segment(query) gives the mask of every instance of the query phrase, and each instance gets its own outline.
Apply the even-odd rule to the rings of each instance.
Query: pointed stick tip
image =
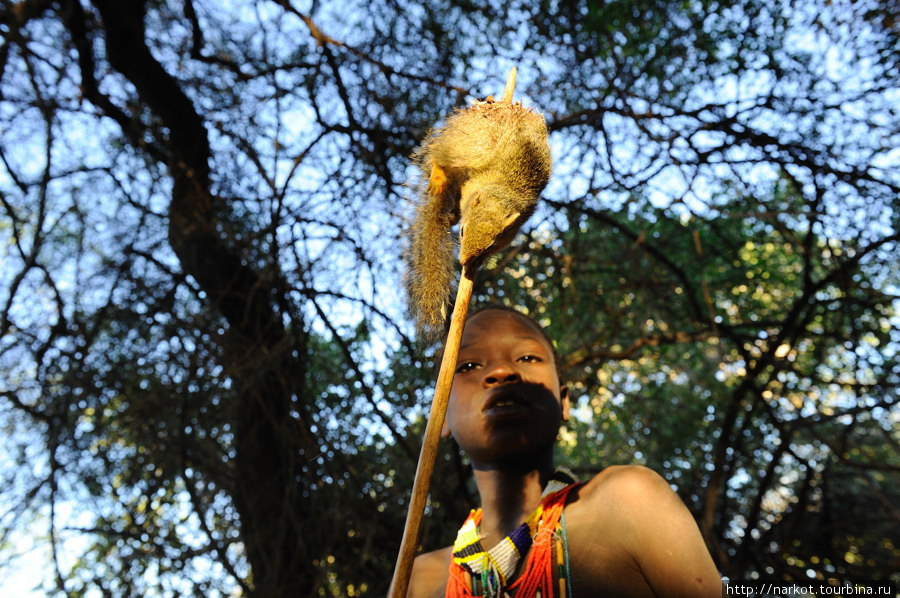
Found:
[[[502,100],[506,102],[512,103],[514,91],[516,86],[517,68],[513,66],[508,76]]]

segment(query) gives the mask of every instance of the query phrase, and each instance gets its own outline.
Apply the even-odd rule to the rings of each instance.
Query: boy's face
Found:
[[[513,460],[552,451],[561,421],[568,419],[569,403],[567,390],[560,385],[552,348],[531,321],[514,313],[500,310],[485,310],[471,317],[464,330],[444,428],[445,435],[452,434],[476,467]]]

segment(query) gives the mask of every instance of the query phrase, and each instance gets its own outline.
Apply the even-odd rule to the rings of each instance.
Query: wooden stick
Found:
[[[419,458],[399,554],[389,592],[389,598],[405,598],[407,594],[413,562],[418,542],[442,429],[446,412],[463,330],[474,286],[474,278],[478,265],[463,267],[445,347]]]

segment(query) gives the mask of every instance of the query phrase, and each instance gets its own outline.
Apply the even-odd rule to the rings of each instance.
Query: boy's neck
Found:
[[[482,505],[482,517],[480,528],[483,545],[488,549],[508,535],[528,517],[540,503],[543,489],[553,473],[552,455],[550,459],[542,459],[540,464],[529,467],[511,467],[475,468],[474,474]]]

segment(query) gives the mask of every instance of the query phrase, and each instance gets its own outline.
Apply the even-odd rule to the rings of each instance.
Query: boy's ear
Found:
[[[560,398],[562,413],[562,420],[565,422],[569,421],[571,401],[570,400],[570,394],[569,389],[566,385],[562,385],[560,389]]]
[[[451,431],[449,428],[445,417],[445,420],[443,424],[442,423],[441,436],[443,438],[449,438],[451,435]]]

